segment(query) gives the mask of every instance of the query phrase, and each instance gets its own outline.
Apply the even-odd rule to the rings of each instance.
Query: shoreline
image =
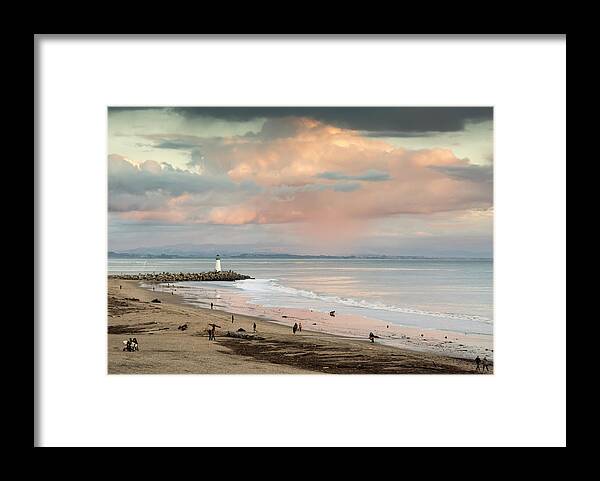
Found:
[[[323,332],[305,329],[300,333],[293,335],[289,327],[260,317],[233,313],[235,322],[231,322],[232,312],[189,305],[182,296],[141,287],[138,282],[108,279],[108,374],[137,373],[170,374],[184,373],[207,374],[213,373],[258,374],[362,373],[366,374],[383,373],[448,373],[467,374],[476,373],[472,360],[390,346],[378,341],[373,344],[365,340],[346,338]],[[135,336],[140,344],[140,352],[123,352],[123,340]],[[216,341],[208,341],[207,329],[210,322],[218,324]],[[230,337],[242,328],[249,339]],[[252,323],[257,324],[257,332],[253,340]],[[183,331],[177,328],[184,324],[188,327]],[[153,298],[161,301],[153,304]]]
[[[263,306],[252,302],[243,294],[221,289],[218,297],[194,297],[187,294],[192,288],[177,283],[173,284],[157,284],[153,285],[157,292],[173,292],[188,306],[209,307],[211,302],[218,308],[234,314],[253,316],[275,324],[291,327],[294,322],[302,322],[304,331],[323,333],[347,339],[367,342],[369,332],[373,332],[378,338],[377,342],[394,347],[441,354],[462,359],[473,359],[486,356],[493,362],[493,336],[484,334],[468,333],[439,329],[400,325],[370,317],[337,313],[333,318],[326,312],[299,308]],[[150,285],[139,284],[143,288],[150,289]],[[204,289],[211,290],[216,288],[208,285]]]

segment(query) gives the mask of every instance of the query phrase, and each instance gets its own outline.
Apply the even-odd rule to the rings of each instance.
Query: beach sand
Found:
[[[353,374],[475,374],[475,366],[472,360],[446,356],[431,352],[403,348],[365,340],[351,339],[306,329],[296,334],[287,326],[256,317],[236,314],[232,324],[231,313],[221,310],[185,305],[181,296],[141,288],[138,281],[108,279],[108,374],[309,374],[320,373]],[[258,327],[254,339],[227,337],[227,332],[234,333],[241,328],[251,335],[254,321]],[[123,352],[123,341],[133,336],[139,341],[139,352]],[[208,323],[217,323],[216,340],[208,341]],[[178,326],[188,324],[186,331],[177,330]],[[156,298],[162,302],[158,303],[150,302]]]
[[[211,282],[205,282],[201,291],[182,283],[153,283],[141,282],[140,286],[160,292],[173,293],[184,300],[186,304],[199,307],[210,307],[211,301],[220,310],[266,320],[287,326],[288,330],[296,322],[302,323],[305,330],[330,334],[345,338],[365,340],[371,331],[378,339],[378,343],[405,349],[431,352],[447,356],[474,360],[478,355],[482,360],[485,356],[493,363],[493,336],[481,334],[441,330],[421,327],[413,327],[386,322],[378,319],[338,312],[332,318],[328,312],[287,307],[270,307],[249,302],[248,298],[233,291],[211,287]]]

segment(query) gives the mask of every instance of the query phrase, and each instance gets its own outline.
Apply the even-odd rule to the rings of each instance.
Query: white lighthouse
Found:
[[[221,264],[220,257],[217,253],[216,257],[215,266],[215,271],[217,272],[221,272]]]

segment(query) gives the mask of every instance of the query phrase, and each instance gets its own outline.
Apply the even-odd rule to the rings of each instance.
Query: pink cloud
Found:
[[[228,225],[261,224],[294,224],[300,234],[321,239],[353,237],[360,233],[370,220],[405,214],[431,214],[439,212],[489,208],[492,203],[491,181],[478,181],[487,171],[470,172],[475,168],[467,159],[460,159],[449,149],[406,150],[378,139],[366,137],[355,131],[338,128],[309,119],[289,118],[268,120],[260,133],[203,141],[186,138],[187,143],[197,142],[203,157],[198,174],[176,170],[153,161],[146,161],[135,167],[119,156],[111,156],[109,173],[116,179],[115,190],[129,176],[132,188],[125,195],[115,191],[113,203],[122,217],[132,220],[183,223],[207,222]],[[252,184],[255,188],[247,190],[227,190],[233,187]],[[142,183],[148,185],[146,189],[138,188]]]
[[[251,180],[264,187],[264,191],[242,204],[218,207],[210,213],[210,222],[228,224],[258,223],[262,224],[304,222],[320,225],[343,225],[360,220],[403,214],[421,214],[475,208],[484,208],[491,205],[491,189],[489,185],[451,177],[436,167],[469,167],[468,160],[458,158],[449,149],[408,150],[394,147],[385,142],[365,137],[356,132],[328,126],[314,121],[294,119],[290,127],[277,130],[286,136],[273,138],[262,136],[252,142],[242,138],[238,143],[232,140],[208,153],[211,159],[223,165],[232,179],[238,182]],[[389,174],[389,178],[378,182],[360,181],[362,173],[375,170]],[[354,185],[342,184],[333,176],[323,177],[322,173],[343,173],[347,178],[360,179]],[[314,186],[315,188],[278,192],[276,186]]]
[[[145,221],[157,221],[169,223],[182,223],[187,221],[187,216],[185,212],[177,211],[170,211],[160,209],[162,210],[134,211],[130,211],[121,213],[121,217],[126,220]]]

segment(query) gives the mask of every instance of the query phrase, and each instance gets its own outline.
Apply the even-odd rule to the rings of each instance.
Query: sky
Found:
[[[491,257],[493,228],[493,112],[491,107],[219,107],[110,107],[108,111],[108,250],[123,252],[138,248],[186,245],[232,246],[241,252],[340,255],[402,255]]]

